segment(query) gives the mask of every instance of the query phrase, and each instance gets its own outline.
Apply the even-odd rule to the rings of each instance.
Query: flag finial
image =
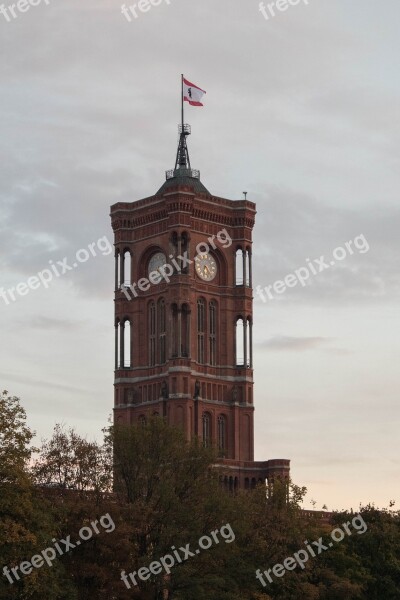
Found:
[[[191,168],[188,148],[187,143],[187,138],[191,133],[191,126],[184,123],[184,101],[188,102],[192,106],[203,106],[201,99],[206,92],[194,84],[185,79],[183,73],[181,76],[181,123],[178,128],[179,138],[175,164],[175,168],[170,170],[166,171],[166,182],[160,189],[158,193],[162,192],[167,184],[167,186],[178,184],[195,185],[197,191],[209,194],[208,190],[200,183],[200,172]]]

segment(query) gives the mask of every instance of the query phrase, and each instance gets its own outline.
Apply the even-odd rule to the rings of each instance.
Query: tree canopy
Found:
[[[307,518],[300,507],[306,490],[291,483],[289,491],[283,483],[275,482],[272,495],[263,484],[251,491],[226,492],[220,484],[215,450],[203,447],[197,438],[187,443],[181,430],[170,427],[159,417],[139,426],[110,426],[105,428],[102,443],[89,441],[72,429],[57,424],[50,439],[43,441],[39,449],[32,448],[34,433],[27,424],[26,413],[18,399],[3,391],[0,397],[0,570],[0,599],[64,600],[126,600],[136,598],[147,600],[301,600],[395,600],[400,598],[400,514],[391,507],[381,510],[371,504],[358,510],[366,526],[365,532],[355,531],[329,547],[330,533],[355,519],[354,512],[334,512],[330,522]],[[67,539],[74,543],[73,549],[58,556],[51,567],[46,564],[10,584],[3,570],[31,560],[32,556]],[[302,568],[287,569],[283,575],[273,577],[271,583],[264,574],[264,586],[256,575],[284,562],[312,542],[326,545],[326,551],[309,558]],[[163,559],[176,563],[168,569],[154,567]],[[92,530],[89,540],[82,542],[81,532]],[[101,527],[105,514],[114,527]]]

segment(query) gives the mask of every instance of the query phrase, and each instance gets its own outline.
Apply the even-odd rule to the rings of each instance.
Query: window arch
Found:
[[[131,283],[132,273],[132,254],[130,248],[125,248],[121,249],[116,249],[115,256],[115,290],[121,289],[122,286],[129,286]]]
[[[115,369],[131,368],[133,359],[132,354],[132,327],[130,318],[126,317],[121,320],[118,318],[115,322]]]
[[[121,276],[122,282],[121,280],[121,285],[127,286],[131,285],[131,278],[132,258],[131,253],[129,249],[124,249],[122,257]]]
[[[203,430],[203,443],[204,447],[210,447],[211,445],[211,417],[210,413],[206,412],[204,413],[203,414],[202,422]]]
[[[188,304],[183,304],[181,314],[181,356],[185,357],[189,357],[190,353],[190,308]]]
[[[166,310],[165,301],[162,297],[158,302],[158,327],[159,349],[159,363],[163,365],[166,361]]]
[[[115,254],[115,290],[117,291],[120,287],[120,253],[119,249],[116,249]]]
[[[238,286],[252,287],[252,261],[251,248],[249,247],[244,248],[238,247],[235,253],[235,285]]]
[[[220,415],[218,418],[218,433],[217,431],[218,437],[218,450],[222,453],[224,453],[226,449],[227,435],[227,420],[225,415]]]
[[[253,326],[252,319],[249,315],[247,318],[247,332],[246,330],[247,340],[246,345],[247,355],[246,366],[252,368],[253,368]]]
[[[209,305],[209,361],[210,365],[217,365],[217,304],[213,299]]]
[[[121,368],[120,367],[120,337],[121,333],[120,328],[120,320],[116,318],[115,325],[115,369]]]
[[[187,257],[188,254],[190,254],[189,249],[189,236],[188,234],[185,230],[181,235],[181,245],[180,254],[182,254]],[[187,266],[183,267],[182,272],[184,274],[188,274],[189,272],[189,268],[190,267]]]
[[[132,329],[130,320],[128,318],[124,320],[122,325],[123,331],[123,342],[124,346],[123,355],[124,356],[123,361],[124,362],[123,366],[130,368],[132,365],[131,346],[132,342],[131,339]]]
[[[252,252],[251,247],[247,247],[246,252],[247,257],[246,278],[246,286],[252,288]]]
[[[239,286],[243,285],[244,277],[244,267],[243,269],[244,261],[244,254],[243,250],[240,247],[236,249],[235,256],[235,286]]]
[[[171,339],[171,351],[172,357],[177,357],[178,355],[179,342],[178,335],[178,307],[175,302],[171,307],[172,324]]]
[[[236,331],[236,366],[243,366],[245,363],[245,331],[244,320],[242,317],[238,317],[236,321],[235,327]]]
[[[197,359],[200,364],[205,364],[205,342],[204,344],[206,329],[206,317],[205,310],[206,304],[204,298],[199,298],[197,302]]]
[[[154,301],[151,301],[148,306],[148,320],[149,342],[149,365],[153,367],[156,363],[156,309]]]
[[[170,242],[173,248],[173,251],[177,251],[178,249],[178,233],[175,231],[171,233]]]

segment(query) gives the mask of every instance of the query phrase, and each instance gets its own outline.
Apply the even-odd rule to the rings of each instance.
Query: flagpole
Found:
[[[181,74],[181,116],[182,132],[183,134],[184,126],[184,110],[183,91],[183,82],[184,76],[185,75]]]

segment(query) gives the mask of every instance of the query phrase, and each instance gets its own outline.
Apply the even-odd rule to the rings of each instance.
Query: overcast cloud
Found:
[[[192,166],[201,170],[203,183],[214,195],[238,199],[245,189],[258,208],[254,240],[255,285],[268,286],[323,255],[330,258],[334,249],[363,234],[368,242],[369,252],[354,254],[267,302],[255,296],[256,459],[291,458],[294,482],[307,486],[318,507],[340,508],[370,501],[383,505],[399,497],[399,392],[400,208],[399,204],[400,6],[397,0],[333,0],[309,0],[266,21],[258,10],[258,0],[170,0],[129,23],[121,13],[121,0],[51,0],[50,5],[40,4],[8,23],[0,13],[0,170],[0,286],[7,290],[67,256],[72,261],[77,251],[105,236],[113,243],[108,207],[118,201],[133,201],[156,193],[174,162],[179,116],[179,73],[207,90],[204,109],[186,109],[193,134],[189,140]],[[113,257],[99,252],[86,263],[8,305],[0,299],[0,386],[21,397],[39,437],[49,435],[55,422],[65,421],[90,437],[99,437],[113,405]]]

